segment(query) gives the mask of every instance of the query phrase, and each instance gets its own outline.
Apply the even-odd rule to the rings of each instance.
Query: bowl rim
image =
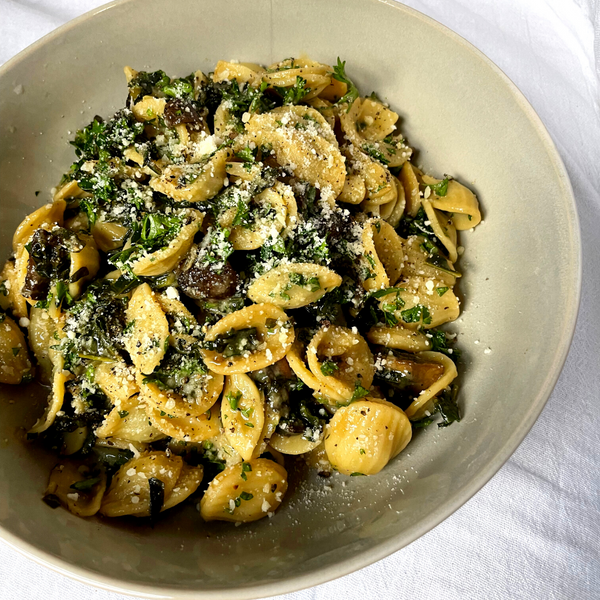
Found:
[[[575,284],[571,289],[569,312],[563,315],[561,345],[555,349],[552,364],[544,381],[520,424],[482,471],[475,475],[467,485],[444,501],[438,508],[399,536],[376,545],[370,551],[303,575],[288,578],[269,583],[217,590],[194,590],[127,582],[74,565],[59,557],[50,555],[29,542],[8,531],[0,523],[0,539],[8,546],[38,564],[76,581],[115,593],[154,599],[193,600],[200,598],[207,600],[250,600],[295,592],[328,582],[364,568],[409,545],[445,520],[475,495],[495,475],[523,441],[544,408],[557,382],[572,344],[580,305],[582,277],[582,253],[580,225],[576,202],[567,171],[554,142],[538,114],[513,81],[490,59],[469,41],[433,18],[396,0],[370,0],[411,15],[462,46],[495,73],[508,89],[539,137],[555,169],[569,209],[574,271],[571,276]],[[18,64],[47,44],[104,12],[140,0],[114,0],[89,11],[53,30],[22,50],[0,67],[0,78],[4,77]]]

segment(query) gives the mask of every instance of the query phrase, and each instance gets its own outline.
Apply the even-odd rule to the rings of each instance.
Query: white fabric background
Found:
[[[596,600],[600,598],[600,124],[600,0],[406,0],[409,5],[437,19],[468,39],[500,66],[525,94],[548,128],[569,171],[578,204],[583,237],[584,271],[582,304],[574,343],[559,383],[536,425],[512,458],[480,493],[441,525],[405,549],[361,571],[319,587],[278,598],[288,600],[454,599],[519,600]],[[0,64],[51,30],[86,11],[102,4],[102,0],[0,0]],[[68,600],[72,599],[121,600],[122,596],[86,587],[42,568],[0,543],[0,600]]]

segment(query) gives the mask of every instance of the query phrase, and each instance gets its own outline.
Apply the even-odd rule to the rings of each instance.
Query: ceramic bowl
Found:
[[[454,325],[463,354],[461,398],[463,421],[443,430],[433,426],[415,436],[408,449],[376,476],[322,480],[295,472],[289,496],[275,517],[239,527],[203,522],[193,505],[174,511],[153,528],[77,518],[63,510],[52,510],[40,500],[54,459],[21,441],[21,431],[42,411],[43,399],[31,388],[3,387],[0,402],[0,538],[40,563],[79,580],[116,591],[156,598],[247,599],[279,594],[321,583],[365,566],[405,546],[441,522],[479,490],[493,476],[527,434],[551,392],[567,354],[576,319],[580,282],[580,241],[575,205],[565,169],[546,130],[523,96],[493,63],[460,37],[425,16],[396,3],[371,0],[175,0],[133,0],[111,4],[71,22],[30,47],[0,69],[0,257],[7,258],[13,230],[25,215],[50,198],[50,191],[74,158],[67,140],[96,114],[107,116],[123,105],[126,93],[123,65],[185,75],[199,68],[209,72],[219,58],[266,63],[303,53],[331,65],[339,55],[364,94],[375,90],[401,114],[401,129],[418,153],[416,163],[435,174],[450,173],[477,191],[485,219],[475,231],[462,233],[462,316]]]

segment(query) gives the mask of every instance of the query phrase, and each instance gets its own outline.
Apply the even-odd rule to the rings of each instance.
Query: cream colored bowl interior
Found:
[[[377,476],[323,480],[292,470],[293,485],[285,503],[275,517],[240,527],[203,523],[193,506],[174,511],[152,529],[79,519],[62,510],[52,510],[40,500],[53,459],[19,440],[20,432],[43,407],[33,388],[2,387],[0,403],[0,537],[39,561],[85,581],[113,589],[157,597],[241,599],[283,593],[348,573],[401,548],[440,522],[477,491],[494,474],[526,434],[545,403],[562,367],[574,327],[579,293],[579,235],[573,199],[566,173],[547,133],[520,93],[489,61],[459,37],[412,10],[372,0],[176,0],[133,0],[114,5],[68,25],[30,48],[0,70],[0,258],[8,257],[12,232],[27,212],[50,199],[49,191],[74,159],[68,140],[96,114],[107,116],[124,104],[126,90],[122,65],[184,75],[198,68],[209,71],[219,58],[267,63],[302,53],[331,64],[339,55],[364,94],[376,89],[401,115],[401,129],[418,153],[417,163],[436,174],[451,173],[478,192],[485,220],[474,232],[461,235],[466,251],[461,263],[464,316],[454,325],[463,354],[462,422],[440,431],[434,426],[417,435],[406,451]]]

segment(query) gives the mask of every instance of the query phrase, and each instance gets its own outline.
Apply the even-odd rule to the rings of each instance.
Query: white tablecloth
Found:
[[[501,67],[525,94],[548,128],[568,169],[577,200],[583,236],[584,266],[582,305],[573,346],[560,380],[542,415],[517,452],[485,488],[445,522],[407,548],[357,573],[319,587],[278,598],[288,600],[453,599],[522,600],[599,600],[600,594],[600,99],[600,0],[409,0],[405,3],[435,18],[468,39]],[[86,11],[102,4],[102,0],[0,0],[0,64],[46,33]],[[69,600],[73,598],[120,600],[122,596],[86,587],[34,564],[0,542],[0,600]]]

